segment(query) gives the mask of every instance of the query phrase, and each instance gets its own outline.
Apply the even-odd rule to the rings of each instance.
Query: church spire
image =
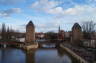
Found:
[[[58,31],[59,33],[61,29],[60,28],[60,24],[59,26]]]

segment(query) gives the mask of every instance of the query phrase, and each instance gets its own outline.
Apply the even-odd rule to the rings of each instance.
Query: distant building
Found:
[[[78,45],[78,42],[82,40],[82,31],[81,26],[77,23],[75,23],[72,28],[72,35],[71,40],[73,44],[75,41],[75,45],[77,43]]]
[[[96,48],[96,32],[92,32],[94,33],[91,33],[91,39],[84,39],[83,46],[90,48]]]
[[[45,35],[43,32],[37,32],[39,33],[35,33],[35,38],[38,39],[44,39]]]
[[[65,33],[64,30],[61,30],[59,25],[59,29],[58,32],[59,30],[58,35],[58,39],[60,40],[64,40]]]
[[[32,21],[31,21],[27,24],[26,29],[26,42],[33,43],[34,43],[35,39],[35,27]]]
[[[66,31],[64,37],[65,35],[65,40],[70,41],[71,37],[71,31],[66,32],[68,31]]]
[[[65,32],[65,37],[68,38],[70,37],[70,32]]]
[[[83,43],[84,48],[85,47],[92,48],[96,48],[96,40],[85,40]]]

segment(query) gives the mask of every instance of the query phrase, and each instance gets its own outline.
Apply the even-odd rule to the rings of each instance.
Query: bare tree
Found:
[[[92,21],[85,21],[87,22],[83,22],[82,27],[83,31],[86,32],[90,33],[95,31],[95,29],[96,23],[95,23]]]
[[[11,40],[11,36],[12,34],[9,27],[8,26],[6,33],[6,35],[7,39],[6,37],[7,41],[9,41]]]
[[[95,23],[92,21],[87,21],[82,23],[82,28],[84,36],[84,38],[89,39],[91,39],[91,34],[95,32],[95,29],[96,23]]]
[[[3,41],[7,40],[6,39],[6,27],[4,23],[2,25],[1,36]]]

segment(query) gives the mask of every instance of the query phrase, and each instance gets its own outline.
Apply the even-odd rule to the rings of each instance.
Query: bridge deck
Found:
[[[26,44],[23,42],[0,42],[0,44],[4,44],[13,45],[22,44]]]

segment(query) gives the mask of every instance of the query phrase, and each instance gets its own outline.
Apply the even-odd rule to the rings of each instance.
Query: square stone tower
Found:
[[[29,21],[29,22],[26,27],[26,39],[25,37],[26,42],[30,43],[34,43],[35,41],[35,27],[32,21]]]
[[[74,44],[78,43],[76,44],[80,44],[78,42],[82,40],[82,31],[81,26],[77,23],[75,23],[72,28],[72,41]],[[74,43],[74,42],[75,42],[76,43]]]

